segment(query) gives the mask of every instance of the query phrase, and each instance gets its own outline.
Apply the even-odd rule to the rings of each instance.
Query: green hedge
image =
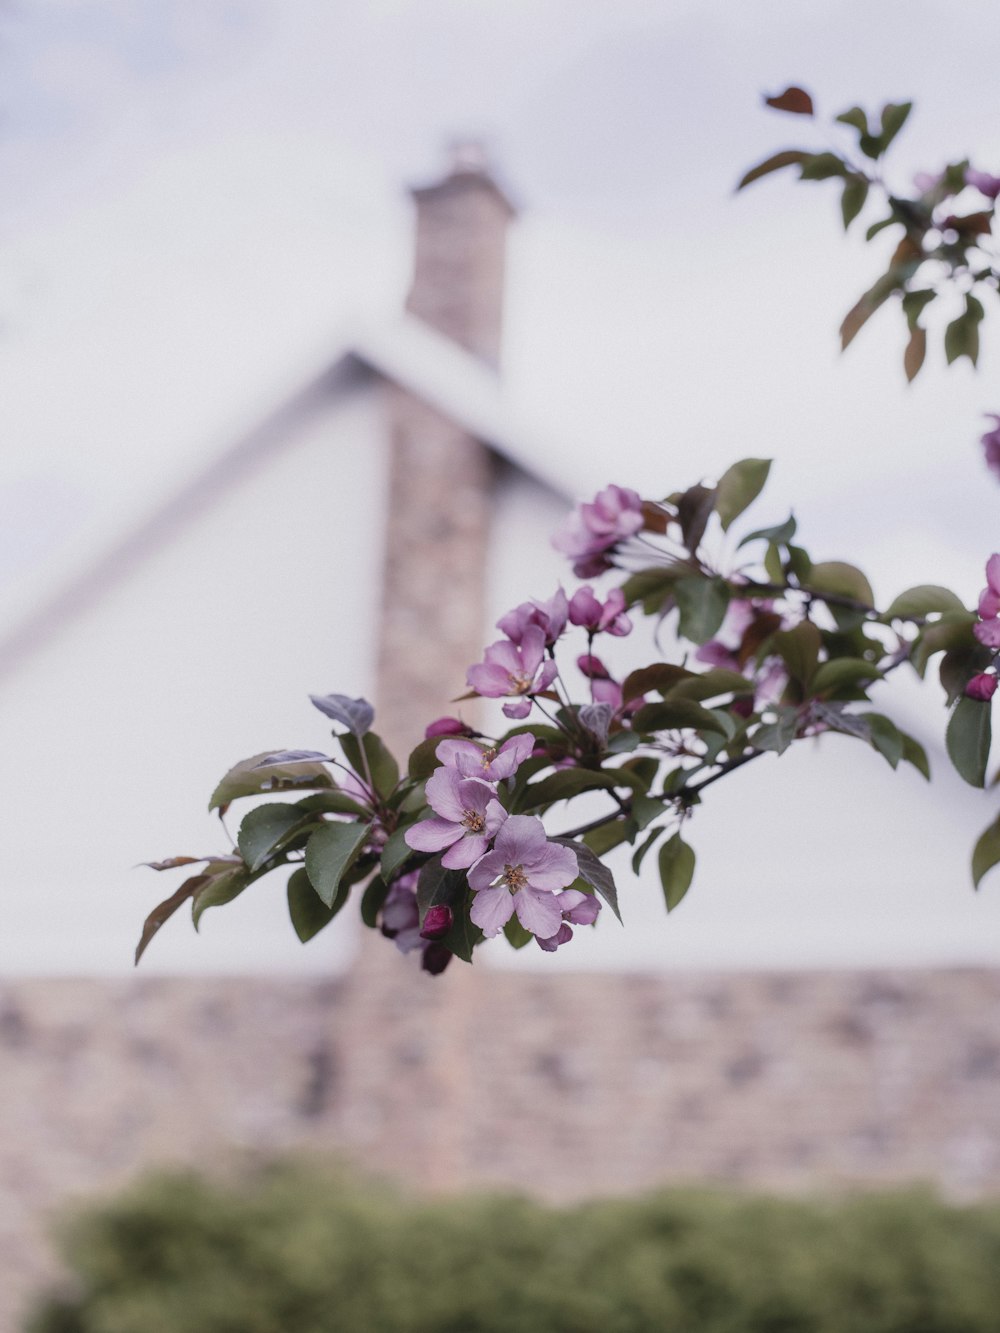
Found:
[[[473,1196],[433,1202],[408,1199],[324,1169],[301,1165],[272,1168],[238,1184],[223,1186],[189,1174],[146,1179],[120,1198],[72,1218],[63,1228],[63,1250],[76,1282],[73,1294],[47,1298],[27,1325],[28,1333],[650,1333],[993,1333],[1000,1328],[1000,1207],[950,1208],[924,1192],[808,1202],[702,1192],[671,1192],[556,1211],[518,1198]]]

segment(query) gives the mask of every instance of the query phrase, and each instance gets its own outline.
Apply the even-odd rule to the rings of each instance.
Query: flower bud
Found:
[[[423,924],[420,931],[421,938],[432,941],[441,939],[450,932],[453,922],[453,916],[451,908],[445,904],[439,904],[430,907],[425,915]]]
[[[990,700],[996,691],[998,683],[996,676],[985,672],[975,675],[970,679],[965,688],[965,694],[973,699],[985,702]]]
[[[470,737],[476,734],[473,729],[459,719],[451,716],[444,716],[428,724],[425,730],[425,738],[440,736],[455,736]]]
[[[438,975],[442,973],[450,962],[453,956],[452,952],[442,944],[435,942],[431,942],[424,948],[420,968],[431,975]]]

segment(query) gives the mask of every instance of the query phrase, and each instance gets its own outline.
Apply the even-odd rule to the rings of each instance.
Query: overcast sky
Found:
[[[138,513],[276,400],[356,322],[398,310],[407,284],[412,222],[404,186],[438,172],[447,140],[479,135],[523,210],[512,238],[505,371],[512,398],[551,442],[545,465],[584,493],[613,479],[654,493],[672,490],[748,454],[776,457],[770,504],[776,520],[794,503],[815,557],[855,557],[871,571],[880,598],[913,582],[950,582],[971,602],[996,535],[997,490],[978,456],[983,411],[1000,409],[996,338],[988,335],[980,374],[963,364],[946,374],[937,345],[916,385],[906,388],[895,312],[882,312],[842,359],[835,330],[886,254],[841,235],[835,189],[775,178],[736,198],[732,187],[747,165],[792,142],[824,143],[827,131],[762,109],[761,95],[800,81],[827,111],[914,97],[918,107],[894,154],[897,184],[958,154],[1000,172],[1000,123],[995,116],[1000,17],[996,4],[774,0],[736,5],[708,0],[354,0],[19,0],[0,12],[0,608],[74,543],[98,542],[126,513]]]

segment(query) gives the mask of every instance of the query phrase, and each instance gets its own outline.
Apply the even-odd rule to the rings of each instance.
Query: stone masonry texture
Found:
[[[261,979],[18,980],[0,984],[0,1329],[15,1329],[17,1302],[56,1270],[44,1238],[47,1220],[69,1201],[114,1188],[153,1165],[180,1164],[217,1168],[244,1155],[298,1150],[334,1154],[421,1188],[511,1188],[559,1201],[693,1181],[790,1191],[927,1181],[957,1200],[1000,1194],[1000,972],[989,970],[540,976],[464,967],[430,979],[380,940],[394,967],[320,983]]]

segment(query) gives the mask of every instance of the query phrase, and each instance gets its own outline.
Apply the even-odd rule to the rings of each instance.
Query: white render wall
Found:
[[[0,974],[128,972],[142,920],[149,908],[180,885],[182,873],[131,868],[139,861],[229,851],[225,835],[205,808],[216,781],[236,761],[268,748],[325,748],[329,723],[308,703],[309,692],[370,693],[373,676],[386,462],[381,396],[371,387],[291,426],[286,444],[189,524],[100,603],[72,623],[0,689],[0,731],[5,759],[0,787],[6,832],[0,844]],[[282,885],[264,881],[215,915],[207,913],[196,937],[186,908],[161,930],[142,961],[141,972],[329,971],[350,952],[349,936],[335,929],[303,948],[288,924]],[[234,835],[240,815],[234,808],[229,823]]]

